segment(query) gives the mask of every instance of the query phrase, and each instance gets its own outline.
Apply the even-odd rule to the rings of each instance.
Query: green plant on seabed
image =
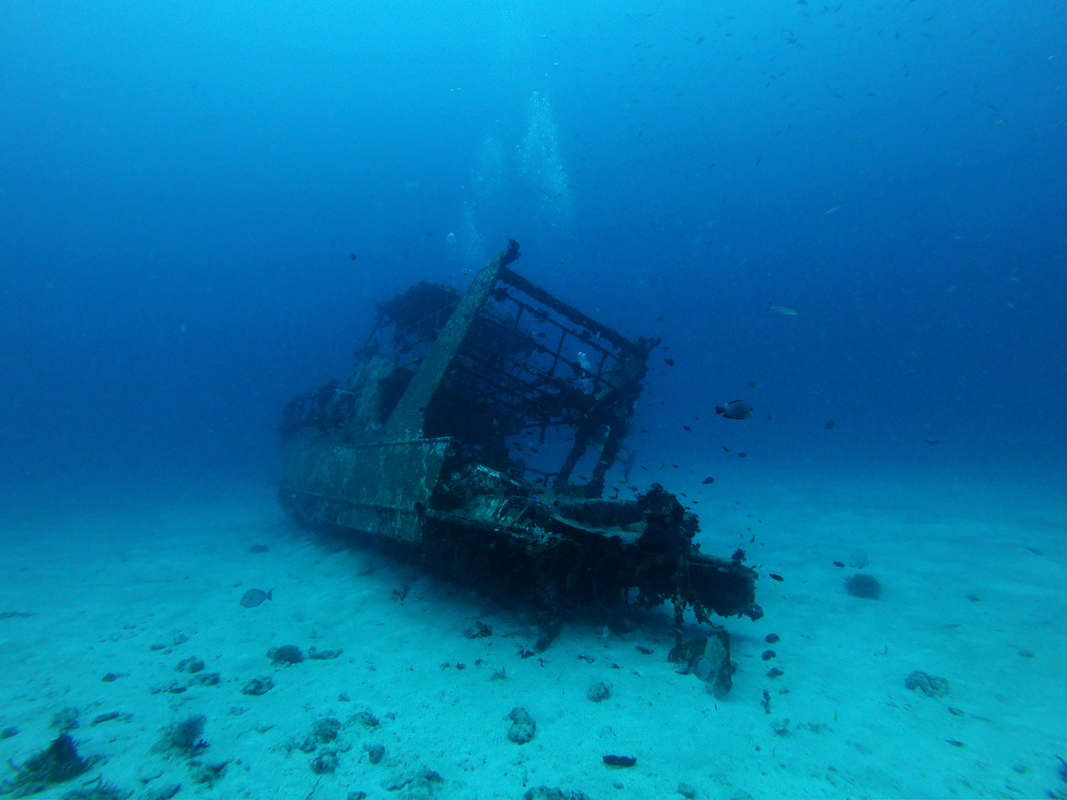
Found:
[[[77,789],[71,790],[62,795],[62,800],[127,800],[133,795],[132,791],[124,790],[104,780],[103,776],[99,776],[94,780],[89,782]]]
[[[67,782],[87,772],[98,761],[97,757],[83,758],[77,754],[75,742],[68,733],[62,733],[43,751],[25,761],[21,767],[9,762],[16,775],[11,781],[7,781],[0,785],[0,793],[9,794],[15,797],[26,797],[43,791],[56,784]]]

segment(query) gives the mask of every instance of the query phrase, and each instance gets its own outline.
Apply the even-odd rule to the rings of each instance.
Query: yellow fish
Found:
[[[792,308],[784,306],[769,304],[767,310],[770,311],[774,311],[789,316],[799,316],[799,312]]]

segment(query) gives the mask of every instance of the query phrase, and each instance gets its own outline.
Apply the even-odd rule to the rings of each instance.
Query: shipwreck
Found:
[[[691,609],[699,623],[711,624],[711,615],[761,617],[755,598],[756,571],[744,565],[741,550],[726,559],[702,553],[692,539],[699,529],[698,517],[658,484],[637,493],[628,478],[634,455],[625,446],[650,353],[659,340],[641,337],[634,341],[576,309],[510,269],[520,247],[513,241],[479,270],[466,291],[423,282],[377,306],[377,319],[349,374],[287,404],[279,428],[283,444],[283,472],[278,496],[286,512],[301,523],[370,539],[421,568],[499,598],[532,603],[543,612],[540,650],[552,640],[567,609],[602,611],[616,617],[629,606],[652,608],[670,600],[674,606],[679,655],[685,608]]]

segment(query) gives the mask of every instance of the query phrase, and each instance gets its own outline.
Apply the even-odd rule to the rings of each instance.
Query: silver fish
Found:
[[[799,312],[791,307],[769,304],[767,310],[768,311],[772,311],[789,316],[799,316]]]
[[[240,605],[246,608],[250,608],[258,606],[266,600],[272,600],[272,596],[273,588],[265,592],[260,589],[248,589],[240,599]]]

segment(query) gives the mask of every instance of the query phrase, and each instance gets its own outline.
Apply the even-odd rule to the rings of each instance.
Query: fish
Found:
[[[768,305],[767,311],[773,311],[788,316],[799,316],[799,312],[791,307],[769,304]]]
[[[260,589],[250,589],[243,594],[240,600],[240,605],[246,608],[250,608],[258,606],[266,600],[273,600],[272,596],[273,588],[265,592]]]
[[[834,428],[836,423],[832,420],[830,420],[825,423],[824,428],[828,430],[830,430]]]
[[[710,476],[705,478],[702,482],[702,484],[706,485],[714,483],[715,478]]]
[[[731,401],[724,406],[715,406],[716,413],[728,419],[739,420],[744,420],[751,417],[754,410],[750,403],[744,400],[739,399]]]

